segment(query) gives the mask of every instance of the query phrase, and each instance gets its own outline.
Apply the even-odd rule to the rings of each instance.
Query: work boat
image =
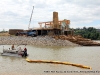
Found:
[[[29,54],[24,54],[24,52],[22,51],[25,51],[20,48],[20,47],[13,50],[9,49],[4,49],[4,46],[3,48],[3,52],[0,54],[3,56],[8,56],[21,57],[27,57],[28,55]]]

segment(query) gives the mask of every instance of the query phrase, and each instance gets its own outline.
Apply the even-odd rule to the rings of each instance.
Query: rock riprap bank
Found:
[[[18,36],[0,36],[0,44],[3,45],[9,45],[13,44],[18,45],[26,45],[24,44],[29,45],[43,46],[79,46],[79,45],[71,42],[67,40],[63,40],[59,39],[57,41],[54,37],[53,39],[52,36],[42,36],[32,37]]]

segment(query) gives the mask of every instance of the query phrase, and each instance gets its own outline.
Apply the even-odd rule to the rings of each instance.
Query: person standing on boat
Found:
[[[27,54],[27,48],[25,46],[24,51],[23,57],[24,55],[26,58]]]
[[[14,43],[12,46],[12,50],[16,49],[14,47]]]

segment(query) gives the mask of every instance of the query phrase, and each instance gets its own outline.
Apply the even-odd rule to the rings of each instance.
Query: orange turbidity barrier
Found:
[[[54,61],[46,60],[31,60],[27,58],[26,57],[26,61],[32,63],[32,62],[35,63],[48,63],[61,64],[66,65],[70,65],[82,68],[89,69],[93,69],[91,67],[82,65],[81,64],[77,64],[68,62]]]

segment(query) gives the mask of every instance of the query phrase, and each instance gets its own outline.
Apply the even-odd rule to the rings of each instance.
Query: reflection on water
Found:
[[[27,45],[28,53],[29,54],[28,58],[34,60],[50,60],[65,61],[73,63],[81,64],[91,66],[92,68],[92,70],[96,71],[100,69],[99,62],[100,64],[100,47],[83,47],[85,46],[81,47],[41,47],[29,45]],[[25,58],[11,57],[4,56],[0,56],[0,68],[2,68],[2,70],[0,70],[0,73],[2,73],[6,71],[7,72],[13,72],[24,73],[28,74],[37,73],[44,74],[44,71],[52,71],[50,70],[57,71],[70,71],[70,70],[74,71],[78,70],[76,71],[86,71],[86,69],[84,69],[72,66],[66,65],[54,64],[34,63],[30,63],[26,62]],[[4,48],[8,48],[12,46],[10,45],[4,45]],[[0,52],[2,52],[3,46],[2,44],[0,47]],[[20,47],[24,48],[25,47],[24,45],[20,45]]]

